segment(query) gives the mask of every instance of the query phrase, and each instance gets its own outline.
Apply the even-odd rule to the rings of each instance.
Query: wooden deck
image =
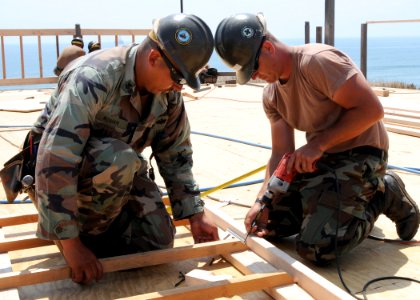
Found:
[[[264,165],[269,157],[271,150],[201,134],[216,135],[262,145],[270,146],[270,134],[269,125],[264,115],[261,102],[262,85],[252,84],[243,86],[227,85],[219,87],[209,86],[196,93],[186,88],[184,97],[193,132],[192,138],[194,153],[194,172],[201,188],[219,185]],[[186,273],[197,268],[209,269],[216,274],[226,274],[240,278],[240,272],[222,260],[210,266],[201,258],[148,267],[133,271],[123,271],[106,274],[100,282],[88,287],[76,285],[69,280],[63,280],[18,288],[14,296],[23,299],[63,298],[86,299],[94,298],[109,299],[132,297],[140,294],[172,288],[179,280],[179,272]],[[420,280],[419,244],[389,243],[368,239],[351,253],[341,259],[340,266],[344,280],[353,292],[358,292],[368,280],[382,276],[403,276]],[[0,161],[1,165],[17,152],[27,131],[17,127],[5,128],[4,126],[31,126],[48,97],[50,90],[16,90],[12,91],[0,91],[1,145]],[[205,200],[209,205],[220,206],[219,210],[241,224],[248,208],[253,202],[259,188],[259,184],[221,190],[210,194]],[[64,262],[56,247],[52,246],[8,252],[13,271],[50,267]],[[389,132],[390,142],[389,163],[394,166],[420,168],[420,161],[417,154],[420,147],[419,137]],[[368,291],[368,299],[417,299],[420,291],[420,285],[404,281],[383,281],[373,284]],[[420,110],[420,91],[393,90],[388,97],[380,97],[385,107],[399,109]],[[322,269],[300,259],[295,253],[293,238],[287,238],[276,246],[342,289],[335,263]],[[408,191],[416,201],[420,204],[420,176],[412,173],[397,171],[404,180]],[[382,215],[375,225],[374,235],[393,239],[397,237],[394,224]],[[11,227],[4,227],[3,232],[7,238],[17,238],[33,234],[35,227],[33,223]],[[33,204],[0,204],[1,216],[34,212]],[[177,234],[176,246],[191,245],[193,241],[188,231],[180,227]],[[256,292],[236,296],[232,299],[270,299],[266,293]],[[296,146],[304,144],[304,134],[297,132]],[[244,181],[262,179],[263,171],[244,179]],[[306,297],[292,293],[287,298],[302,299]],[[4,191],[0,191],[0,199],[5,199]],[[158,183],[164,185],[159,177]],[[420,239],[417,233],[416,240]]]

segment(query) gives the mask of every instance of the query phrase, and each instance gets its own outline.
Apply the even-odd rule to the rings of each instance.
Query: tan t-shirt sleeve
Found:
[[[312,83],[312,86],[316,87],[318,91],[325,95],[330,99],[333,99],[334,95],[338,88],[354,75],[360,72],[350,58],[340,52],[332,50],[319,52],[319,54],[305,57],[310,62],[302,64],[303,68],[301,70],[302,74]]]

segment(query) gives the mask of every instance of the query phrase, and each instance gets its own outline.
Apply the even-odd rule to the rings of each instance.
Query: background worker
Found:
[[[173,247],[175,228],[162,200],[162,195],[154,180],[146,159],[142,154],[143,150],[150,145],[161,175],[166,184],[174,219],[189,219],[195,243],[211,241],[219,239],[216,226],[204,213],[204,203],[200,198],[200,193],[192,172],[192,149],[190,139],[190,128],[181,92],[184,83],[195,89],[199,89],[200,85],[197,75],[200,69],[206,65],[213,50],[214,43],[211,31],[201,19],[193,15],[175,14],[156,20],[149,35],[141,44],[107,49],[84,56],[65,69],[59,78],[58,86],[30,132],[31,149],[35,149],[36,141],[40,139],[36,161],[35,177],[36,199],[39,216],[37,236],[43,239],[59,241],[64,256],[72,271],[72,281],[86,283],[102,278],[103,270],[98,258]]]
[[[92,42],[89,42],[88,47],[88,51],[89,51],[88,53],[94,52],[92,51],[100,50],[101,48],[101,44],[99,42],[91,41]]]
[[[393,172],[385,173],[387,165],[388,137],[382,121],[384,112],[379,100],[360,71],[347,55],[330,46],[321,44],[309,44],[291,47],[277,40],[266,28],[266,23],[262,14],[238,14],[222,20],[217,29],[215,37],[216,51],[227,65],[235,68],[238,82],[243,85],[251,79],[259,78],[269,83],[263,91],[263,106],[271,125],[272,151],[267,167],[266,177],[256,202],[245,217],[245,224],[247,231],[256,231],[258,236],[264,236],[275,239],[296,234],[296,251],[304,258],[323,264],[336,258],[336,251],[341,254],[346,253],[362,242],[371,231],[378,216],[382,213],[395,222],[399,237],[404,240],[411,240],[419,228],[419,212],[415,203],[406,192],[402,180]],[[267,182],[284,154],[293,152],[287,164],[287,170],[299,172],[286,194],[277,194],[262,212],[255,229],[250,226],[262,207],[261,199],[267,188]],[[307,144],[295,149],[294,128],[306,132]],[[322,162],[322,168],[316,168],[316,161]]]
[[[59,56],[57,61],[56,66],[53,71],[55,75],[59,76],[66,66],[72,61],[81,56],[83,56],[87,53],[83,50],[84,44],[82,37],[77,37],[77,36],[72,39],[71,44],[70,46],[64,48],[63,50]]]

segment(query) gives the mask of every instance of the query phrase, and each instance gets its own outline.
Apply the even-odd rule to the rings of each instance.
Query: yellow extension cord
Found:
[[[246,173],[240,176],[226,182],[213,188],[203,192],[201,192],[200,197],[204,197],[212,193],[222,189],[235,183],[245,178],[253,175],[265,169],[267,165],[264,165],[256,169]],[[169,200],[167,195],[163,199],[165,204],[167,205],[167,209],[169,213],[172,213],[171,209],[169,205]]]

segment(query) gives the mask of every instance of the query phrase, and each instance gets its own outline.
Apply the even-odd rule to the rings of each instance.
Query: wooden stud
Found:
[[[33,236],[29,236],[29,237],[14,239],[8,239],[0,242],[0,253],[1,253],[18,250],[26,249],[44,246],[50,245],[54,244],[54,242],[49,240],[44,240]]]
[[[38,220],[38,214],[34,214],[16,215],[12,216],[0,217],[0,227],[12,226],[24,224],[37,222]],[[178,220],[174,221],[175,226],[184,226],[189,225],[189,221],[188,219],[184,219],[182,220]]]
[[[230,297],[248,292],[259,290],[272,286],[289,284],[293,281],[287,273],[283,272],[274,272],[276,273],[254,274],[245,276],[238,278],[229,279],[195,286],[174,288],[169,290],[161,291],[125,298],[123,299],[150,299],[173,300],[198,299],[202,300],[218,298],[219,297]]]
[[[259,256],[250,250],[248,251],[224,254],[222,255],[224,259],[241,272],[247,275],[257,273],[266,273],[280,271]],[[298,284],[293,283],[293,284],[278,286],[272,286],[264,290],[264,291],[275,299],[302,300],[307,300],[314,299],[307,292],[297,285]]]
[[[100,259],[105,273],[131,269],[183,260],[191,259],[195,258],[220,255],[224,253],[228,253],[247,250],[247,248],[244,244],[237,241],[217,241],[212,242],[161,250],[152,251],[108,258]],[[7,289],[22,286],[42,283],[46,282],[66,279],[70,278],[71,273],[70,268],[66,265],[62,265],[46,269],[32,270],[26,270],[19,272],[12,272],[0,274],[0,289]]]
[[[3,217],[0,217],[0,227],[2,227],[18,225],[30,223],[37,222],[38,218],[38,214],[25,214],[23,215],[11,215]]]
[[[250,235],[246,241],[247,245],[250,249],[276,268],[284,270],[292,276],[299,285],[312,296],[317,299],[353,299],[351,296],[338,287],[321,276],[264,239]],[[246,238],[246,234],[243,224],[240,225],[226,214],[219,210],[219,211],[207,204],[205,208],[206,213],[214,220],[218,227],[225,230],[229,229],[231,231],[242,238]]]

